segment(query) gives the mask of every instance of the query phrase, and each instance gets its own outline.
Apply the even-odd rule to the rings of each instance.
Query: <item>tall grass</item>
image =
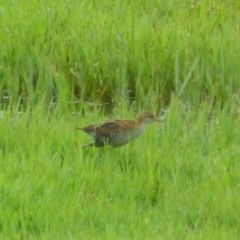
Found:
[[[214,98],[219,101],[226,101],[231,95],[239,93],[239,63],[237,54],[239,47],[239,3],[235,1],[203,1],[199,2],[185,1],[155,1],[149,2],[137,1],[78,1],[50,2],[44,1],[26,1],[22,2],[12,1],[5,2],[0,5],[1,37],[1,88],[14,102],[18,101],[20,95],[25,96],[33,103],[37,103],[44,97],[50,101],[53,97],[59,99],[64,96],[69,100],[79,100],[103,102],[119,101],[124,98],[131,102],[136,100],[138,104],[145,102],[154,97],[154,101],[161,106],[168,103],[172,92],[197,104],[207,96]]]

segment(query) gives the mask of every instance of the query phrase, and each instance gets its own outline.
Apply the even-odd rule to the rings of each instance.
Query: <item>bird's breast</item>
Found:
[[[141,135],[145,128],[145,125],[141,125],[136,128],[134,128],[130,130],[119,130],[116,132],[112,133],[112,136],[110,138],[110,145],[112,145],[114,147],[119,147],[126,144],[131,141],[135,139]]]

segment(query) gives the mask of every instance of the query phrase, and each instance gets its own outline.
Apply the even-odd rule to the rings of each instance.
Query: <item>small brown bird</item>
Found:
[[[140,116],[133,120],[115,120],[88,126],[81,128],[76,128],[77,130],[81,130],[88,134],[94,139],[94,143],[89,144],[82,147],[102,147],[106,145],[109,145],[115,148],[120,147],[124,145],[138,137],[142,134],[145,129],[147,125],[153,122],[162,121],[149,112],[143,112]]]

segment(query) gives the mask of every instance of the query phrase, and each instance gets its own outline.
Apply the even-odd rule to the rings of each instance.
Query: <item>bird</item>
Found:
[[[153,115],[153,114],[149,112],[145,112],[141,114],[135,119],[129,120],[115,120],[107,121],[102,123],[91,125],[81,128],[76,128],[76,130],[82,130],[93,138],[94,142],[87,145],[82,146],[83,148],[90,147],[103,147],[110,144],[113,148],[117,148],[122,146],[126,144],[140,136],[144,131],[149,124],[155,122],[160,122],[161,120]]]

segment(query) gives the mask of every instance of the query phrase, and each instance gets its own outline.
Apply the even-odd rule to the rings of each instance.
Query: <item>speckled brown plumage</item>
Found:
[[[109,145],[113,147],[120,147],[140,136],[145,129],[147,125],[153,122],[160,121],[159,119],[155,117],[152,113],[147,112],[143,113],[137,118],[133,120],[115,120],[88,126],[81,128],[76,128],[77,130],[81,130],[88,134],[94,139],[94,143],[89,144],[82,147],[91,147],[93,146],[98,147],[102,147],[106,145]]]

